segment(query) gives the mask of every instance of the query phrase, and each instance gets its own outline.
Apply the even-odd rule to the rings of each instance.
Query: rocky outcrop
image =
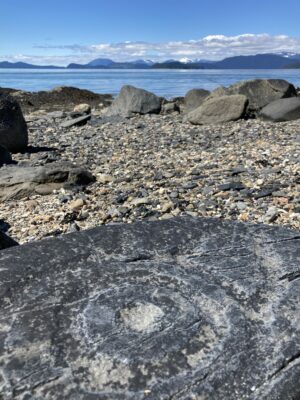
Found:
[[[246,97],[242,95],[233,95],[229,96],[214,97],[207,100],[199,107],[187,114],[186,120],[196,125],[213,124],[221,123],[238,120],[244,116],[246,108],[248,101]]]
[[[69,163],[57,162],[38,167],[13,166],[0,168],[0,200],[19,199],[30,196],[32,194],[39,194],[43,195],[52,193],[53,190],[72,186],[85,186],[95,181],[95,179],[92,174],[83,168],[74,166]]]
[[[226,91],[228,95],[236,94],[240,94],[246,96],[249,102],[248,107],[249,112],[257,112],[263,107],[272,102],[279,99],[292,97],[297,95],[296,90],[294,86],[288,82],[284,80],[276,79],[257,79],[255,80],[241,81],[229,87]]]
[[[0,145],[0,167],[4,165],[5,164],[10,164],[12,161],[11,155],[8,150],[4,147]]]
[[[61,111],[72,111],[74,107],[81,103],[85,103],[93,107],[97,108],[101,105],[105,107],[111,104],[112,100],[112,95],[108,94],[99,94],[86,90],[73,87],[61,86],[48,91],[29,92],[10,89],[0,88],[0,93],[9,93],[18,101],[24,113],[30,113],[38,110]]]
[[[210,92],[206,90],[202,89],[192,89],[186,93],[184,100],[185,112],[189,112],[197,108],[202,105],[204,101],[210,94]]]
[[[0,250],[2,250],[11,247],[16,246],[18,243],[12,239],[4,233],[1,230],[0,233]]]
[[[7,150],[14,153],[21,152],[25,150],[28,144],[28,139],[27,126],[25,121],[20,107],[17,101],[10,96],[2,94],[0,94],[0,145],[4,146]]]
[[[154,94],[142,89],[137,88],[129,85],[126,85],[122,87],[119,95],[114,101],[111,107],[107,110],[107,115],[115,115],[130,116],[134,114],[143,114],[160,113],[161,107],[162,99],[158,97]]]
[[[289,121],[293,120],[300,119],[300,97],[294,97],[292,98],[281,99],[271,103],[266,106],[261,110],[260,117],[263,119],[272,121],[277,122]]]
[[[280,228],[226,222],[215,219],[178,218],[173,220],[145,223],[113,225],[5,250],[0,253],[0,290],[5,301],[1,301],[1,372],[0,391],[4,399],[32,398],[37,399],[169,399],[290,400],[299,398],[300,358],[299,354],[300,328],[298,308],[300,294],[299,249],[299,233]]]

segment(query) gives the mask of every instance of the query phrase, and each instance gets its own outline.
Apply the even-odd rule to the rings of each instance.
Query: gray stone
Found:
[[[290,400],[299,398],[300,360],[299,348],[300,336],[299,302],[300,291],[299,232],[267,226],[248,225],[214,219],[177,218],[170,220],[146,223],[112,225],[67,235],[5,250],[0,253],[1,329],[0,342],[1,372],[0,391],[3,399],[102,399],[109,400],[175,399]]]
[[[4,165],[5,164],[10,164],[12,161],[11,155],[8,150],[4,147],[0,145],[0,167]]]
[[[145,90],[134,87],[129,85],[124,85],[121,89],[120,93],[117,98],[116,98],[107,112],[107,115],[115,115],[130,116],[133,114],[144,114],[159,113],[161,109],[161,105],[162,99],[158,97],[154,94]]]
[[[51,193],[55,189],[59,189],[66,186],[84,186],[94,181],[95,179],[92,174],[83,168],[74,166],[69,163],[56,162],[37,167],[26,166],[11,166],[0,168],[0,200],[15,199],[20,199],[29,196],[34,193],[43,195]]]
[[[69,120],[67,120],[61,123],[60,126],[63,128],[68,128],[73,126],[82,125],[86,124],[91,118],[91,114],[87,114],[89,115],[85,115]]]
[[[289,121],[293,120],[300,119],[300,97],[292,97],[294,98],[289,98],[277,100],[271,103],[266,106],[261,110],[260,117],[263,119],[272,121],[277,122]]]
[[[16,246],[18,243],[12,239],[4,233],[1,230],[0,233],[0,250],[2,250],[11,247]],[[1,383],[0,385],[1,387]]]
[[[278,79],[257,79],[255,80],[241,81],[229,87],[226,91],[228,95],[234,94],[238,94],[245,95],[249,101],[248,109],[255,112],[259,110],[266,105],[274,101],[282,98],[286,98],[296,96],[296,90],[294,86],[288,82],[284,80]]]
[[[214,97],[207,100],[199,107],[187,114],[186,119],[193,124],[197,125],[212,124],[222,123],[237,120],[243,117],[245,112],[246,108],[248,102],[246,97],[242,95],[229,95],[231,96]]]
[[[13,98],[4,94],[0,94],[0,145],[4,146],[7,150],[14,153],[21,152],[25,150],[28,144],[28,139],[27,126],[25,121],[20,107],[17,101]]]
[[[210,92],[206,90],[202,89],[192,89],[186,93],[184,100],[185,110],[187,112],[189,112],[197,108],[202,105],[204,101],[210,94]]]

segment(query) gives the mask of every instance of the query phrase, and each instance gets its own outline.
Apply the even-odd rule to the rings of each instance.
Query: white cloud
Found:
[[[160,61],[168,59],[179,59],[183,58],[219,60],[228,57],[238,55],[249,55],[261,53],[270,53],[289,52],[300,53],[300,38],[291,37],[284,35],[273,36],[268,34],[255,34],[248,33],[234,36],[216,35],[209,35],[197,40],[161,42],[162,43],[154,43],[138,41],[134,42],[126,41],[118,43],[108,43],[92,44],[87,46],[75,44],[69,45],[51,45],[33,46],[37,49],[42,50],[44,54],[38,55],[6,55],[0,56],[0,60],[16,61],[17,60],[43,64],[54,64],[65,65],[70,62],[85,63],[95,58],[110,58],[117,61],[133,60],[137,58],[145,58]],[[55,50],[60,54],[46,54]],[[62,54],[66,51],[70,53],[66,55]]]

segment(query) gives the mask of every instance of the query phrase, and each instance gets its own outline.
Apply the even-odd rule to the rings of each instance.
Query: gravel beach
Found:
[[[25,114],[29,133],[29,152],[14,154],[13,159],[23,166],[38,166],[60,161],[67,161],[88,169],[96,178],[95,182],[84,188],[58,189],[47,195],[32,195],[21,199],[3,201],[0,206],[0,218],[9,235],[20,243],[28,242],[73,231],[87,229],[101,224],[130,223],[139,220],[168,219],[178,215],[205,216],[255,223],[281,225],[296,229],[300,229],[300,128],[299,121],[276,123],[262,121],[258,119],[241,120],[217,125],[194,126],[184,120],[183,116],[176,112],[165,115],[137,115],[130,118],[103,117],[103,110],[95,108],[92,112],[92,118],[85,126],[61,127],[66,115],[62,112],[37,111]]]

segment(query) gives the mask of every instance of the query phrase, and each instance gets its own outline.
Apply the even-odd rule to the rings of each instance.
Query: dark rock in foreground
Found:
[[[295,120],[300,119],[300,97],[295,97],[293,98],[281,99],[273,102],[269,104],[261,110],[260,116],[264,119],[276,122],[281,122]]]
[[[56,163],[46,164],[43,166],[34,167],[28,166],[14,166],[4,167],[0,169],[0,200],[19,199],[30,196],[32,194],[38,194],[43,195],[52,193],[53,190],[68,186],[85,186],[95,181],[95,179],[91,173],[84,168],[75,166],[69,163],[57,162]]]
[[[0,145],[4,146],[7,150],[14,153],[21,152],[25,150],[28,144],[28,137],[27,126],[25,121],[20,107],[18,103],[15,99],[10,96],[0,93]]]
[[[18,243],[12,239],[4,233],[0,231],[0,250],[2,250],[11,247],[16,246]]]
[[[5,164],[10,164],[12,161],[11,155],[8,150],[4,147],[0,145],[0,167],[4,165]]]
[[[300,395],[300,322],[299,318],[300,268],[299,233],[280,228],[225,222],[215,219],[200,219],[182,218],[159,222],[109,226],[5,250],[0,253],[1,289],[1,371],[0,392],[5,399],[181,399],[252,399],[287,400],[298,399]]]
[[[107,111],[107,115],[117,115],[130,116],[134,114],[145,114],[160,113],[161,108],[162,99],[154,94],[143,89],[140,89],[130,85],[126,85],[121,88],[120,93],[113,103],[109,110]]]

